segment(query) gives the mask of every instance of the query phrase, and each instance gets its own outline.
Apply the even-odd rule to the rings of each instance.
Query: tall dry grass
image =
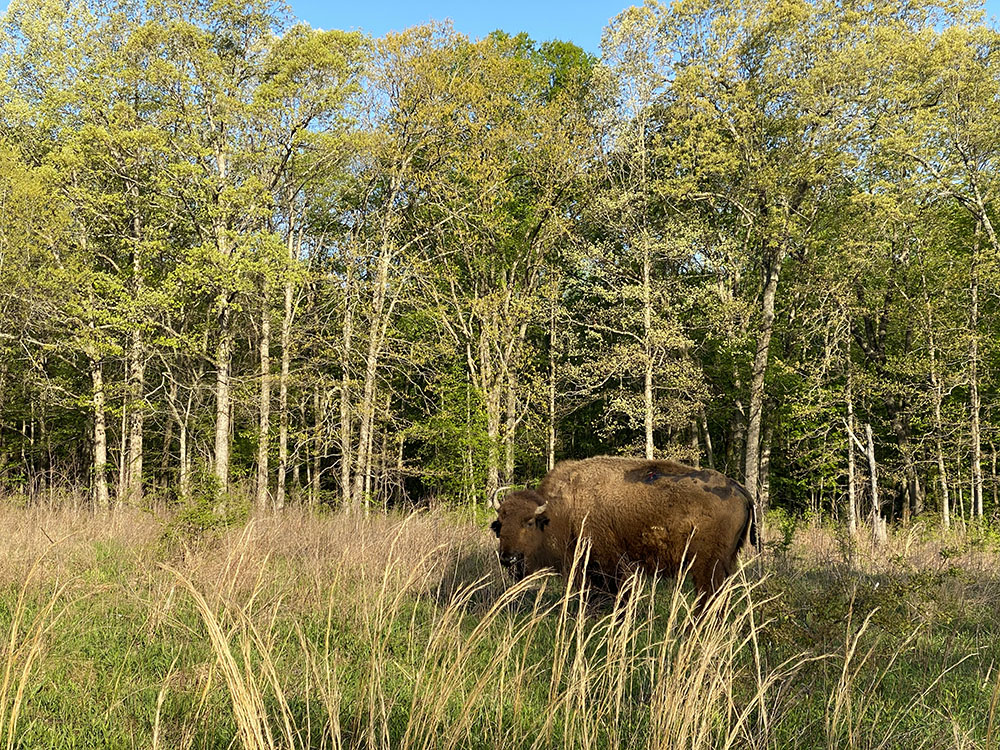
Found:
[[[950,538],[896,534],[882,559],[862,548],[847,550],[836,536],[820,528],[802,528],[790,550],[754,560],[728,583],[700,618],[693,618],[691,588],[675,580],[630,579],[616,599],[596,601],[558,577],[538,575],[508,588],[495,561],[493,538],[479,526],[446,513],[387,516],[316,515],[296,510],[264,516],[177,553],[161,545],[162,521],[129,511],[99,517],[63,512],[27,514],[0,508],[12,540],[0,547],[0,585],[21,587],[0,657],[7,664],[0,687],[0,743],[13,747],[35,677],[43,670],[64,603],[75,597],[124,597],[144,615],[139,639],[178,639],[203,645],[208,661],[192,662],[191,652],[179,652],[158,679],[154,706],[149,704],[149,747],[184,748],[213,744],[229,725],[237,746],[248,748],[775,748],[798,736],[816,738],[828,748],[979,747],[992,729],[1000,682],[990,673],[987,730],[979,734],[955,718],[951,740],[899,734],[937,711],[935,686],[979,654],[961,650],[892,709],[881,694],[899,682],[898,660],[913,646],[918,631],[887,654],[872,602],[852,598],[833,636],[815,644],[794,640],[776,648],[787,628],[773,619],[822,570],[822,585],[858,589],[859,580],[887,581],[901,570],[938,570],[943,561],[986,571],[988,554]],[[89,575],[109,554],[127,557],[126,580],[116,582]],[[817,701],[804,697],[815,674],[832,675]],[[171,709],[171,700],[182,694],[193,698],[181,716]],[[971,596],[992,595],[988,577]],[[48,560],[31,572],[31,555]]]
[[[18,736],[18,727],[26,695],[31,689],[38,664],[43,655],[47,638],[56,626],[65,606],[63,599],[66,591],[66,583],[56,583],[36,608],[32,606],[29,596],[29,592],[40,571],[47,564],[43,553],[32,564],[17,595],[16,603],[10,615],[10,623],[0,642],[0,659],[2,666],[0,673],[0,743],[9,750],[14,749]]]
[[[859,657],[859,646],[869,623],[845,627],[843,652],[818,655],[805,650],[773,666],[762,654],[762,634],[768,626],[761,578],[736,575],[699,619],[692,618],[692,599],[680,581],[629,581],[615,601],[595,605],[584,590],[567,588],[562,579],[540,574],[505,589],[494,571],[462,583],[453,576],[462,558],[451,553],[452,539],[428,547],[426,520],[411,516],[368,537],[353,525],[348,565],[343,556],[326,591],[326,636],[319,645],[298,634],[296,660],[304,666],[295,699],[315,707],[323,717],[321,746],[383,748],[542,747],[773,748],[776,724],[789,716],[783,704],[788,686],[805,663],[819,659],[840,661],[842,675],[825,717],[829,747],[878,747],[865,732],[866,714],[851,710],[879,685],[861,680],[875,647]],[[175,574],[197,605],[227,688],[243,745],[248,748],[309,747],[317,744],[316,727],[296,728],[287,685],[282,683],[275,650],[274,611],[262,619],[254,614],[269,579],[261,572],[256,584],[234,597],[232,589],[211,607],[190,579]],[[364,657],[352,666],[358,684],[345,696],[345,659],[330,636],[346,613]],[[248,530],[239,559],[260,543]],[[239,571],[253,567],[247,560],[235,559],[229,565]]]

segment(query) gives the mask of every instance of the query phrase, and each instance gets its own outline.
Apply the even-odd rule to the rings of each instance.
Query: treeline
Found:
[[[652,3],[623,11],[605,30],[600,60],[569,43],[501,33],[473,42],[443,24],[375,38],[295,24],[282,6],[263,0],[93,0],[67,3],[14,0],[3,17],[0,74],[0,484],[34,503],[84,489],[95,506],[243,487],[262,505],[302,502],[361,507],[438,499],[490,503],[506,488],[536,478],[559,458],[614,453],[672,457],[719,469],[741,479],[761,503],[848,520],[935,513],[945,524],[997,511],[998,242],[994,226],[1000,150],[1000,36],[963,2],[788,0]]]

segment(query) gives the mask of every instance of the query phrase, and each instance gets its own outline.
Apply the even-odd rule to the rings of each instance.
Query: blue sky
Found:
[[[286,0],[291,6],[295,16],[317,28],[359,29],[378,37],[389,31],[400,30],[432,20],[451,19],[457,30],[473,38],[479,38],[498,28],[511,33],[526,31],[536,42],[557,38],[574,42],[590,52],[598,53],[602,30],[610,18],[632,3],[625,0],[407,0]],[[1000,17],[1000,0],[986,0],[983,5],[996,26]],[[9,0],[0,0],[0,12],[5,11]]]
[[[598,53],[601,34],[609,19],[631,4],[625,0],[493,0],[486,2],[479,0],[414,0],[356,0],[352,2],[324,2],[320,0],[289,0],[294,14],[314,27],[362,30],[374,36],[380,36],[389,31],[397,31],[432,20],[452,19],[455,29],[473,38],[481,37],[498,28],[513,34],[525,30],[536,42],[557,38],[574,42],[590,52]]]
[[[574,42],[590,52],[598,53],[602,30],[610,18],[633,3],[623,0],[494,0],[485,2],[479,0],[360,0],[349,2],[324,2],[320,0],[287,0],[298,18],[318,28],[360,29],[374,36],[380,36],[389,31],[398,31],[431,20],[452,19],[456,30],[476,39],[498,28],[510,33],[525,31],[537,42],[556,38]],[[1000,17],[1000,0],[985,0],[987,16]]]

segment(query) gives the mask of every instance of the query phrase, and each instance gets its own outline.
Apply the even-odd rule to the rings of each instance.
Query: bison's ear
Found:
[[[490,527],[494,534],[499,538],[500,534],[501,527],[501,523],[498,518],[491,523]]]
[[[547,503],[539,506],[536,510],[534,516],[534,521],[538,529],[542,531],[550,521],[546,511],[547,511]]]

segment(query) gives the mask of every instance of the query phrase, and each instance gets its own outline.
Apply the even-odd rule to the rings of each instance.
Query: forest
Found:
[[[995,218],[1000,177],[1000,33],[966,0],[648,0],[609,21],[598,58],[567,41],[536,41],[512,28],[472,41],[443,21],[372,39],[357,32],[312,29],[269,0],[12,0],[0,28],[0,489],[13,503],[102,508],[211,497],[216,504],[331,506],[362,510],[432,504],[482,507],[540,477],[560,459],[606,454],[664,457],[718,469],[743,482],[761,507],[878,529],[916,519],[946,527],[997,514],[998,381],[1000,276]]]

